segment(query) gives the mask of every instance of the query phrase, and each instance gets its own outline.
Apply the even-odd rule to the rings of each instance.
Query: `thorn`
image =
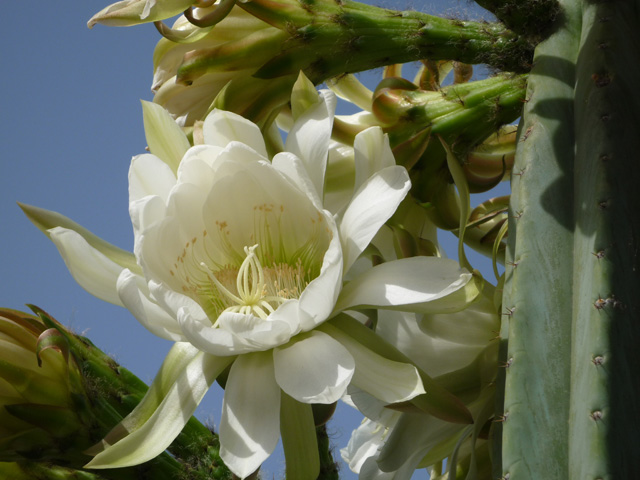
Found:
[[[597,310],[601,310],[604,309],[607,304],[607,300],[603,299],[599,296],[597,300],[595,301],[594,306]]]
[[[507,361],[508,362],[504,362],[498,365],[501,367],[504,368],[509,368],[512,364],[514,359],[512,358],[514,357],[510,357]]]
[[[523,136],[521,141],[523,142],[527,140],[531,133],[533,129],[533,125],[529,127],[528,127]]]
[[[603,249],[596,252],[592,252],[592,256],[593,255],[599,260],[605,257],[605,250]]]
[[[505,412],[504,414],[497,417],[494,421],[494,422],[499,423],[503,423],[507,422],[509,416],[509,412]]]
[[[525,172],[526,171],[526,167],[522,168],[518,173],[514,173],[512,174],[518,176],[522,177],[522,176]]]
[[[597,422],[603,418],[603,414],[602,411],[598,410],[594,410],[590,415],[591,419]]]
[[[608,72],[607,72],[600,74],[596,73],[592,74],[591,78],[594,82],[595,86],[599,88],[604,87],[610,84],[611,82],[611,77]]]
[[[510,308],[506,308],[506,312],[502,314],[511,317],[513,314],[516,308],[517,307],[514,307]]]
[[[522,210],[518,210],[513,216],[514,219],[517,220],[521,218],[523,214],[523,212]]]
[[[604,357],[600,355],[596,355],[598,356],[593,356],[591,362],[597,367],[602,366],[604,363]]]
[[[512,266],[514,269],[518,267],[519,262],[506,262],[506,265]]]

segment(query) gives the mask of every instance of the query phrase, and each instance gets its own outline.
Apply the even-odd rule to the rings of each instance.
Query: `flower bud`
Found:
[[[219,443],[211,431],[192,418],[170,448],[173,457],[165,453],[143,465],[110,470],[96,474],[86,472],[81,469],[91,458],[87,450],[94,445],[137,405],[148,388],[145,384],[98,349],[88,339],[73,334],[37,307],[31,307],[38,316],[8,309],[0,309],[0,478],[58,480],[74,479],[82,480],[154,478],[158,480],[181,478],[188,473],[207,475],[216,479],[229,478],[230,474],[219,458]]]
[[[154,52],[154,76],[152,89],[155,94],[154,101],[166,108],[181,125],[189,126],[202,119],[214,108],[229,110],[258,122],[265,119],[273,110],[282,106],[288,101],[291,90],[298,73],[273,79],[254,79],[253,74],[266,62],[278,54],[289,37],[287,33],[278,29],[247,13],[239,7],[233,7],[225,18],[212,28],[204,29],[194,25],[182,15],[170,29],[172,33],[159,41]]]
[[[98,23],[110,26],[131,26],[143,23],[153,22],[174,16],[184,11],[198,1],[196,0],[122,0],[108,6],[93,16],[88,23],[88,27],[91,28]]]

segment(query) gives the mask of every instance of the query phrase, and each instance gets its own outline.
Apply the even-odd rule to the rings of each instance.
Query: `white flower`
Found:
[[[411,313],[386,311],[379,314],[376,332],[409,357],[418,367],[455,392],[463,392],[466,402],[480,428],[493,411],[497,347],[496,333],[499,328],[500,321],[492,302],[493,287],[487,286],[483,295],[466,309],[456,313],[417,316]],[[384,408],[383,404],[365,392],[351,388],[346,400],[360,410],[366,417],[361,426],[354,430],[347,446],[341,450],[342,457],[361,480],[408,480],[418,466],[424,467],[439,462],[450,455],[458,439],[471,434],[473,427],[444,421],[432,415],[399,412]]]
[[[130,171],[130,212],[135,234],[135,260],[60,215],[24,206],[26,214],[54,240],[73,275],[87,290],[105,300],[124,305],[151,333],[176,342],[144,400],[105,440],[100,453],[88,464],[88,468],[111,468],[139,464],[161,453],[176,437],[212,383],[228,368],[220,427],[221,457],[234,473],[242,478],[252,474],[271,453],[282,434],[286,458],[317,451],[310,403],[334,403],[351,384],[386,403],[406,401],[425,391],[414,366],[389,359],[363,346],[331,319],[342,310],[360,308],[407,308],[413,311],[427,311],[450,294],[464,291],[472,276],[452,261],[430,258],[404,259],[374,267],[347,282],[343,289],[344,276],[410,189],[406,169],[391,164],[366,175],[339,216],[323,208],[324,179],[334,106],[334,95],[324,91],[309,103],[309,82],[302,79],[291,101],[301,107],[282,151],[269,160],[260,128],[236,114],[215,110],[204,120],[204,146],[171,148],[160,139],[175,138],[171,145],[181,145],[180,130],[158,106],[145,105],[145,126],[152,153],[133,158]],[[318,461],[315,457],[290,475],[301,480],[317,477]],[[299,417],[297,425],[280,419],[280,411]],[[390,152],[373,152],[387,158]]]

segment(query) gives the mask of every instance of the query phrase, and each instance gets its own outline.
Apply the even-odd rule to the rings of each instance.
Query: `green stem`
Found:
[[[318,446],[318,450],[320,458],[320,473],[317,480],[339,480],[339,473],[338,475],[339,468],[332,455],[330,441],[326,428],[326,424],[316,427],[316,435]]]
[[[395,11],[346,0],[304,0],[253,0],[237,4],[251,14],[289,34],[290,38],[283,44],[281,53],[264,64],[253,76],[260,78],[272,78],[296,73],[301,70],[316,84],[342,74],[362,71],[396,63],[404,63],[423,59],[438,60],[455,60],[471,64],[486,63],[497,69],[523,73],[530,69],[533,48],[529,40],[519,37],[501,24],[496,24],[445,19],[414,11]],[[217,57],[204,52],[188,56],[178,70],[178,83],[188,84],[218,65]]]

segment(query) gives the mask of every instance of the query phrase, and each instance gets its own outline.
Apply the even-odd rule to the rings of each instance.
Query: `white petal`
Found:
[[[353,375],[355,364],[353,358],[341,344],[322,332],[314,331],[307,335],[302,335],[302,339],[290,343],[274,350],[275,377],[280,387],[289,395],[300,402],[328,404],[335,402],[343,395]]]
[[[483,344],[474,343],[453,342],[427,334],[421,330],[416,314],[398,311],[380,310],[376,330],[378,334],[412,360],[416,365],[424,370],[429,376],[434,377],[463,368],[474,360],[492,338],[496,336],[496,329],[487,336]],[[443,317],[452,316],[463,316],[469,307],[461,312],[443,315]],[[455,319],[451,318],[452,326],[456,325]],[[457,326],[458,330],[463,330],[464,326]],[[462,331],[461,336],[467,334]]]
[[[96,297],[113,304],[122,306],[116,287],[117,279],[124,267],[122,267],[91,246],[82,236],[75,231],[60,227],[56,227],[48,230],[51,239],[56,246],[72,276],[80,286]]]
[[[369,419],[365,419],[361,425],[355,430],[352,433],[347,446],[340,450],[342,459],[348,464],[350,469],[355,473],[359,473],[362,466],[368,457],[375,456],[382,443],[387,430],[384,426],[377,423]]]
[[[210,322],[200,321],[192,317],[190,309],[184,307],[178,314],[178,320],[185,336],[191,343],[201,350],[215,355],[226,356],[268,350],[287,342],[291,337],[291,329],[287,323],[279,321],[265,321],[252,316],[231,312],[223,313],[218,320],[219,327],[214,328]]]
[[[151,153],[164,161],[175,174],[182,158],[190,146],[188,139],[182,130],[168,112],[161,106],[155,103],[146,101],[142,101],[145,136]]]
[[[394,213],[410,188],[410,181],[405,168],[400,166],[392,166],[379,171],[367,180],[356,193],[346,209],[339,226],[343,246],[344,262],[345,273],[370,242],[380,228]]]
[[[371,176],[384,168],[395,165],[395,160],[389,144],[389,139],[387,135],[383,133],[381,127],[371,127],[357,134],[354,140],[354,149],[355,181],[354,190],[356,190]]]
[[[300,320],[300,325],[303,331],[309,331],[329,318],[339,294],[342,281],[342,252],[338,233],[333,222],[327,219],[328,226],[332,229],[333,236],[324,257],[320,275],[309,283],[299,298]]]
[[[129,171],[129,201],[133,202],[149,195],[156,195],[162,198],[166,203],[170,190],[176,183],[176,177],[174,173],[166,163],[156,156],[151,154],[144,154],[133,157]]]
[[[363,345],[353,338],[337,328],[327,324],[323,324],[320,329],[331,336],[345,347],[355,360],[355,373],[352,379],[352,384],[386,403],[395,403],[409,400],[425,392],[421,379],[416,368],[412,365],[389,360],[377,354]]]
[[[357,307],[397,308],[407,311],[429,311],[429,303],[442,298],[465,287],[473,276],[465,270],[461,268],[456,261],[449,259],[419,256],[387,262],[374,267],[347,284],[342,290],[336,306],[336,311]]]
[[[219,433],[221,457],[230,470],[240,478],[244,478],[253,473],[274,450],[279,439],[280,407],[280,389],[276,383],[271,352],[260,352],[239,356],[232,366],[226,385]]]
[[[315,187],[315,194],[321,199],[323,195],[323,187],[332,125],[335,106],[335,95],[327,90],[320,92],[321,97],[320,101],[312,106],[297,119],[287,137],[285,145],[285,151],[291,152],[301,159]]]
[[[316,192],[313,182],[309,176],[308,173],[300,159],[293,154],[288,152],[282,152],[275,155],[272,161],[273,167],[292,181],[299,189],[307,194],[314,205],[317,209],[322,210],[322,202]]]
[[[152,297],[163,310],[171,317],[177,319],[179,311],[183,308],[187,308],[191,311],[191,316],[195,318],[200,322],[209,323],[206,315],[198,303],[189,297],[168,288],[164,285],[150,280],[149,287]]]
[[[117,288],[120,299],[124,305],[134,316],[140,323],[152,333],[162,338],[174,341],[185,341],[185,338],[180,328],[176,318],[170,316],[155,303],[150,300],[140,289],[139,284],[145,280],[140,276],[136,275],[125,269],[120,275],[117,282]]]
[[[163,220],[166,214],[166,207],[165,200],[158,196],[147,196],[129,203],[129,211],[134,233],[134,252],[138,257],[139,251],[141,236],[150,228],[156,225]]]
[[[184,366],[179,369],[177,378],[167,390],[167,382],[162,379],[162,370],[159,375],[158,388],[152,387],[142,401],[131,415],[134,422],[129,423],[126,418],[123,423],[131,433],[107,448],[86,465],[87,468],[110,468],[136,465],[152,459],[164,451],[181,431],[216,378],[231,362],[232,358],[219,358],[198,352],[186,366],[179,361],[175,363]]]
[[[215,109],[206,117],[203,128],[204,140],[206,144],[225,147],[232,141],[236,141],[241,142],[251,147],[263,157],[267,159],[267,154],[263,136],[258,126],[241,116],[231,112]]]
[[[419,326],[420,330],[431,337],[457,343],[482,347],[486,346],[495,336],[500,327],[500,317],[496,312],[492,299],[484,293],[479,298],[466,308],[459,312],[443,314],[425,314],[420,319]]]

